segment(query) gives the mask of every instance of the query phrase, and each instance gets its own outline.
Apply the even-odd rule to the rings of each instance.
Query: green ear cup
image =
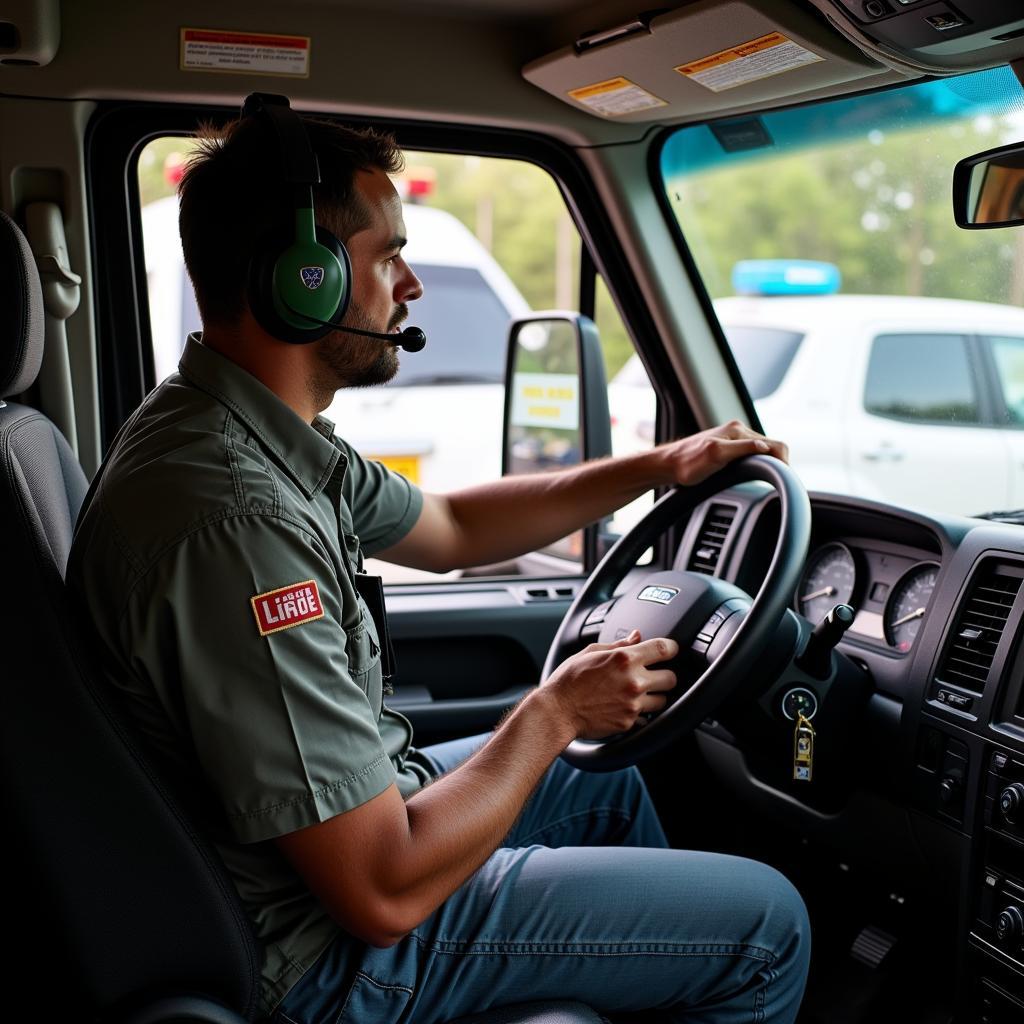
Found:
[[[312,206],[295,209],[295,242],[281,253],[274,266],[272,282],[273,305],[276,313],[288,325],[301,329],[318,329],[321,325],[315,321],[330,321],[341,305],[349,287],[346,271],[337,257],[331,250],[317,242]]]

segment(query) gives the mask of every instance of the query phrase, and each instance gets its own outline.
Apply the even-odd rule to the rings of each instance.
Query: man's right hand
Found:
[[[641,640],[637,631],[613,644],[594,644],[565,661],[540,688],[526,697],[500,726],[494,736],[463,765],[404,801],[395,784],[358,807],[276,839],[279,849],[343,928],[373,945],[391,945],[428,916],[494,851],[514,822],[545,771],[573,737],[598,738],[631,728],[641,713],[660,710],[676,680],[672,671],[648,667],[675,657],[679,646],[670,639]]]
[[[675,641],[667,638],[643,640],[637,629],[628,636],[609,644],[594,643],[566,660],[551,675],[543,685],[558,704],[578,738],[597,739],[632,728],[641,714],[659,711],[665,707],[668,692],[677,684],[675,674],[667,669],[652,669],[648,666],[666,662],[678,654],[679,648]]]

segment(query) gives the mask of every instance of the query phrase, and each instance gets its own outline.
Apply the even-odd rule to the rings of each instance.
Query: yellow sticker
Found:
[[[618,77],[572,90],[567,94],[594,112],[607,116],[620,116],[651,108],[667,105],[666,101],[660,99],[624,77]]]
[[[778,32],[773,32],[766,35],[686,64],[676,66],[674,70],[714,92],[719,92],[821,61],[823,58]]]
[[[404,477],[412,483],[420,484],[420,472],[419,455],[375,455],[368,457],[379,462],[388,468]]]

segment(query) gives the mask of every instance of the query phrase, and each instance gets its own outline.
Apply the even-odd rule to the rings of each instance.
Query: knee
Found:
[[[764,931],[765,944],[776,956],[777,969],[787,967],[805,974],[809,965],[811,946],[811,929],[806,907],[800,893],[785,876],[775,869],[763,864],[758,864],[757,878],[753,881],[763,901],[762,927]]]

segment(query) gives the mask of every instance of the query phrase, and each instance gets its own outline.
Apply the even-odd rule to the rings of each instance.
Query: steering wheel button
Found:
[[[596,606],[587,617],[584,622],[584,626],[594,625],[603,623],[615,599],[611,599]]]
[[[715,611],[702,627],[700,632],[702,636],[707,636],[709,640],[713,639],[722,625],[730,616],[734,612],[731,609],[726,611],[720,609]]]

